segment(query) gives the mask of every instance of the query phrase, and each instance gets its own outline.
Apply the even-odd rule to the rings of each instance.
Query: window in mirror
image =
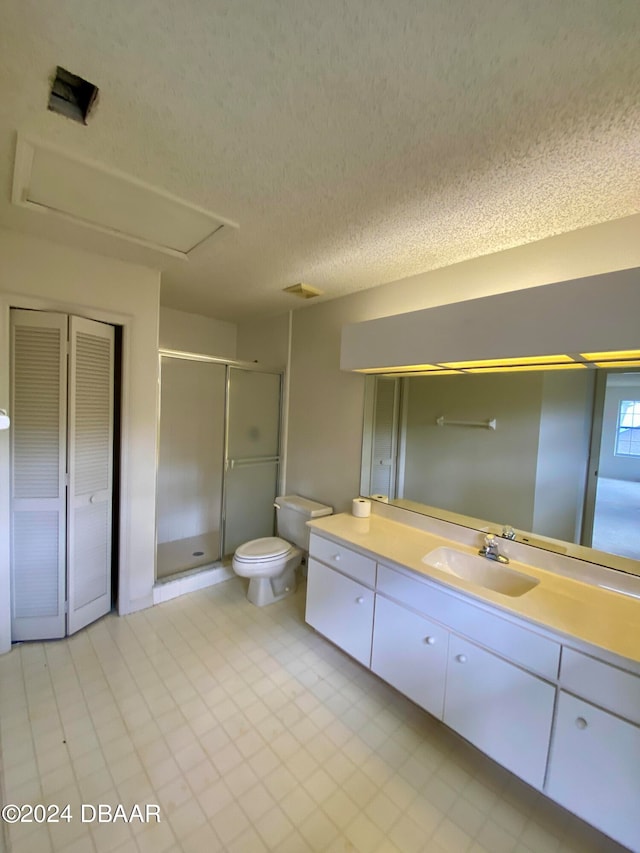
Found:
[[[615,455],[640,456],[640,400],[625,400],[620,402],[618,416],[618,426],[616,438],[616,446]]]

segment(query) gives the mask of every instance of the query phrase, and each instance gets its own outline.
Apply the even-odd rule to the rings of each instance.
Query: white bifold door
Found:
[[[11,549],[12,641],[48,639],[70,635],[111,610],[114,344],[114,327],[81,318],[47,312],[15,310],[11,311],[11,414]]]

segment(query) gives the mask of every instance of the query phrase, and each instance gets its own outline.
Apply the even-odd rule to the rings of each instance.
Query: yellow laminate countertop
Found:
[[[469,554],[477,554],[477,549],[373,514],[367,518],[358,518],[344,512],[307,522],[311,530],[346,545],[362,549],[381,562],[395,564],[461,593],[569,638],[573,638],[634,662],[633,669],[640,673],[640,599],[542,569],[520,561],[512,561],[509,567],[537,578],[541,582],[522,596],[513,597],[496,592],[425,564],[421,559],[436,548],[444,546]]]

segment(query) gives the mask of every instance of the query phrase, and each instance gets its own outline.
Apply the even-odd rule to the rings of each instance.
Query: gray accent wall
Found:
[[[405,438],[406,455],[404,488],[399,497],[526,530],[532,530],[542,392],[542,375],[538,373],[521,374],[450,376],[410,379],[407,383]],[[497,429],[456,425],[437,426],[436,420],[439,416],[468,423],[496,419]]]
[[[595,374],[590,370],[577,371],[551,371],[543,374],[542,400],[533,520],[529,529],[542,535],[570,542],[580,543],[589,457]]]
[[[404,435],[405,456],[403,488],[399,497],[466,515],[568,541],[579,541],[589,452],[589,430],[593,398],[593,371],[584,371],[484,374],[414,378],[406,381]],[[437,425],[439,416],[468,423],[496,420],[496,429],[462,425]]]

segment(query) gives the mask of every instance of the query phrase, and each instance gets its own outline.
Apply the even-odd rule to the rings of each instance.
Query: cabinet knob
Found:
[[[460,654],[456,656],[456,661],[463,664],[467,662],[467,656],[463,654]]]
[[[356,598],[356,603],[359,604],[359,605],[364,603],[364,597],[360,596]]]
[[[578,717],[576,720],[576,725],[578,729],[583,729],[587,728],[588,724],[587,720],[586,719],[582,717]]]
[[[339,562],[340,560],[340,555],[338,554],[336,554],[332,556],[332,560],[336,562]]]
[[[436,641],[435,637],[431,636],[426,636],[424,642],[429,645],[434,645]]]

